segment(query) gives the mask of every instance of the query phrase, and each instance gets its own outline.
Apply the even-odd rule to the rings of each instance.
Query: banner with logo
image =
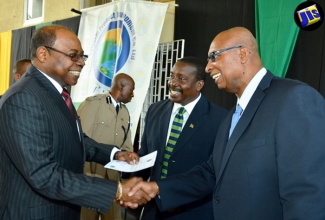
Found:
[[[123,72],[129,75],[134,79],[135,83],[134,97],[131,102],[127,104],[130,113],[131,121],[131,135],[133,141],[135,135],[138,122],[149,84],[155,56],[159,41],[160,36],[168,5],[167,3],[157,3],[145,1],[132,1],[118,1],[88,9],[82,12],[78,35],[84,50],[84,54],[88,55],[88,59],[81,73],[80,77],[76,86],[72,87],[71,93],[76,109],[86,97],[107,92],[110,89],[112,80],[115,74]]]

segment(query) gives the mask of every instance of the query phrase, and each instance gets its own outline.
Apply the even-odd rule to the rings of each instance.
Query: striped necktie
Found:
[[[181,107],[175,117],[173,121],[172,126],[167,144],[164,155],[161,174],[161,179],[165,178],[167,177],[168,163],[170,156],[173,151],[174,147],[176,144],[178,137],[179,137],[182,130],[183,120],[183,115],[186,111],[184,107]]]

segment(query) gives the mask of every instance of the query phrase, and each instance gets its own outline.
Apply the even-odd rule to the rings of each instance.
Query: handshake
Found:
[[[122,183],[118,181],[118,188],[116,194],[115,199],[117,203],[124,207],[136,208],[140,205],[145,204],[152,199],[157,195],[159,195],[159,188],[156,182],[146,182],[140,177],[134,177],[127,180]],[[132,152],[117,152],[114,158],[123,161],[125,161],[131,164],[135,164],[139,162],[139,157],[136,153]]]
[[[142,178],[140,177],[133,177],[122,183],[118,181],[118,187],[115,199],[117,203],[124,207],[127,207],[135,209],[137,207],[147,203],[147,202],[156,197],[156,195],[159,195],[159,188],[156,182],[144,182]]]

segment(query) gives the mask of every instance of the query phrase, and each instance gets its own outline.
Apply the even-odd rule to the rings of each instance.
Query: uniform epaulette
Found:
[[[99,100],[103,98],[104,96],[104,94],[96,94],[98,95],[91,96],[86,98],[87,101]]]

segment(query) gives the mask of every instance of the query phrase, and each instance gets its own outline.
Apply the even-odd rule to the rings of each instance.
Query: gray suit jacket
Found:
[[[0,215],[0,219],[17,219],[21,220],[34,219],[59,219],[79,220],[80,206],[88,207],[101,212],[106,212],[113,201],[117,188],[116,184],[107,180],[85,176],[83,170],[85,160],[98,162],[103,164],[109,161],[112,146],[97,143],[86,136],[83,136],[79,120],[75,121],[72,117],[62,97],[48,79],[33,66],[31,66],[21,80],[13,85],[0,100]]]
[[[290,219],[310,219],[317,220],[325,219],[325,177],[324,173],[325,167],[325,138],[324,134],[325,128],[325,102],[323,97],[315,90],[301,82],[275,77],[268,71],[257,88],[228,141],[228,134],[234,109],[230,112],[220,127],[216,140],[213,154],[208,162],[186,174],[165,180],[158,181],[161,194],[160,199],[156,199],[162,210],[170,209],[209,194],[213,196],[214,219],[222,220],[231,219],[273,220]]]

